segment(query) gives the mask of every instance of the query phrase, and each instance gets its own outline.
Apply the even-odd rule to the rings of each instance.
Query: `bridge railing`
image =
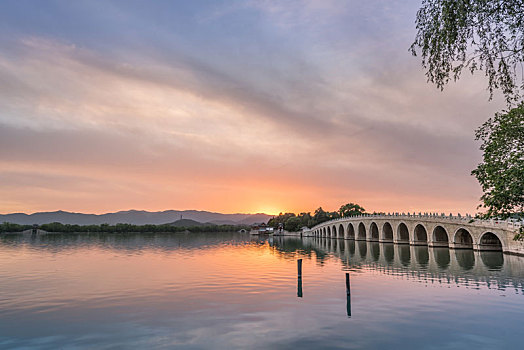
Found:
[[[360,215],[343,217],[331,220],[315,225],[312,230],[318,226],[331,224],[348,219],[371,218],[406,218],[433,219],[448,220],[457,222],[466,222],[472,225],[489,226],[501,228],[506,228],[516,230],[524,227],[524,219],[521,220],[509,218],[504,220],[500,219],[479,219],[474,217],[469,214],[461,215],[460,213],[456,215],[451,214],[447,215],[443,213],[407,213],[393,212],[395,213],[379,214],[364,214]]]

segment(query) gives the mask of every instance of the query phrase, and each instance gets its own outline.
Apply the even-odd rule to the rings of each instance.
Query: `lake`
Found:
[[[4,349],[129,349],[321,349],[506,349],[521,348],[524,316],[524,258],[489,252],[312,238],[280,237],[261,238],[238,233],[204,233],[198,234],[92,234],[4,235],[0,236],[0,348]],[[297,259],[302,259],[302,279],[297,279]],[[346,272],[350,280],[349,297],[346,290]]]

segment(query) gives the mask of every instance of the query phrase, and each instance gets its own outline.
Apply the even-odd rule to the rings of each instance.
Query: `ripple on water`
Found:
[[[524,316],[524,259],[504,255],[365,242],[342,241],[330,244],[314,239],[281,238],[261,239],[239,234],[151,235],[64,235],[40,236],[35,239],[14,236],[0,238],[0,347],[58,348],[63,347],[133,347],[242,348],[445,348],[469,342],[480,348],[518,346],[519,325]],[[297,258],[303,259],[303,277],[297,280]],[[351,297],[346,296],[345,272],[350,273]]]

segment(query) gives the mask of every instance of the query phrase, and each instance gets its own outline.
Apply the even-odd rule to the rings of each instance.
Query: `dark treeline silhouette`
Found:
[[[338,211],[328,212],[330,211],[324,211],[321,207],[317,208],[312,216],[310,212],[304,212],[299,214],[289,213],[281,213],[277,216],[272,218],[268,221],[268,225],[272,227],[278,227],[281,223],[286,231],[296,231],[305,226],[310,228],[323,222],[343,217],[360,215],[365,213],[365,209],[359,205],[354,203],[348,203],[341,206]]]
[[[105,224],[97,225],[86,225],[64,224],[56,222],[54,223],[42,224],[37,228],[49,232],[72,233],[94,232],[99,233],[171,233],[184,232],[232,232],[244,229],[248,230],[250,226],[242,225],[222,225],[208,224],[197,226],[174,226],[169,224],[157,225],[150,224],[144,225],[135,225],[122,223],[114,225]],[[0,232],[4,233],[9,232],[19,232],[33,228],[31,225],[22,225],[7,223],[0,224]]]
[[[0,233],[11,232],[21,232],[32,228],[32,225],[23,225],[5,222],[1,224],[0,225]]]

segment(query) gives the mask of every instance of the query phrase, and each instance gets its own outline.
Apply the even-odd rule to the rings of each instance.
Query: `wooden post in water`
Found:
[[[347,303],[347,315],[349,319],[351,316],[351,297],[350,284],[350,280],[349,273],[346,273],[346,285]]]
[[[297,297],[302,298],[303,296],[302,284],[302,280],[301,277],[298,277],[297,288]]]
[[[297,262],[298,279],[297,284],[297,296],[301,298],[303,297],[302,282],[302,259],[298,259]]]

